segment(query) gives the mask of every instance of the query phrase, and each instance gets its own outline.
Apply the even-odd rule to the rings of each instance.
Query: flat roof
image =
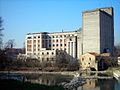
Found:
[[[93,12],[102,10],[103,9],[113,9],[113,7],[105,7],[103,8],[98,8],[90,10],[86,10],[81,13],[84,13]]]

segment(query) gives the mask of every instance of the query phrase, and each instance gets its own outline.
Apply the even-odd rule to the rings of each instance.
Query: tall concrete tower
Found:
[[[113,8],[111,7],[109,8],[101,8],[93,10],[85,11],[82,13],[83,26],[82,24],[83,34],[83,54],[87,52],[94,52],[98,53],[109,52],[112,54],[113,54],[114,44],[114,21]]]

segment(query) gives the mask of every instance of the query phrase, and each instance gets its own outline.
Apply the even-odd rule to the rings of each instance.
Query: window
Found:
[[[49,58],[47,58],[47,61],[49,61]]]
[[[38,43],[40,43],[40,40],[38,40]]]
[[[55,45],[58,46],[58,44]]]
[[[58,42],[58,39],[55,41]]]
[[[36,55],[36,53],[33,54]]]
[[[40,38],[40,36],[37,37]]]
[[[33,37],[36,38],[36,36]]]
[[[49,52],[47,52],[47,55],[49,55]]]
[[[43,55],[44,55],[43,51],[42,54]]]
[[[51,47],[51,44],[49,44],[49,47]]]
[[[62,44],[59,45],[62,46]]]
[[[27,37],[27,39],[31,39],[31,37]]]
[[[63,36],[66,37],[66,35]]]
[[[66,44],[63,45],[66,46]]]
[[[58,36],[55,37],[58,38]]]
[[[66,51],[66,47],[64,50]]]
[[[91,58],[88,59],[91,61]]]
[[[82,61],[84,61],[84,58],[82,58]]]
[[[88,63],[89,65],[91,64],[89,63]]]
[[[34,43],[36,43],[36,40],[34,40]]]
[[[55,40],[52,41],[55,42]]]
[[[53,48],[55,46],[53,43]]]
[[[54,36],[51,37],[54,38]]]
[[[52,51],[52,56],[54,54]]]
[[[60,39],[60,42],[62,42],[62,39]]]
[[[59,36],[62,38],[62,35]]]
[[[42,61],[44,61],[44,58],[42,58]]]

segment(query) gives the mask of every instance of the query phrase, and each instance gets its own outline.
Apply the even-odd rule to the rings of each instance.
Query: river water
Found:
[[[21,75],[25,77],[25,80],[23,81],[28,82],[39,84],[50,85],[58,85],[64,82],[65,82],[69,83],[73,78],[73,76],[68,75],[64,75],[54,74],[56,75],[48,74],[23,74]],[[75,90],[120,90],[120,81],[117,80],[113,78],[111,79],[86,79],[86,83],[81,86],[77,86],[79,87],[72,89]]]
[[[78,87],[73,90],[120,90],[120,81],[117,80],[113,78],[111,79],[86,79],[86,83],[81,86]],[[41,75],[37,74],[38,75],[34,74],[31,75],[30,73],[29,76],[27,73],[26,77],[26,81],[34,83],[36,83],[48,85],[58,85],[63,82],[70,82],[73,78],[73,76],[61,75],[53,75],[39,74]]]

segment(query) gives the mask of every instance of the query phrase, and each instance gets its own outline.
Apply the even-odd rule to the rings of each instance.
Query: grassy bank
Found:
[[[64,88],[59,86],[49,86],[45,85],[35,84],[28,82],[22,82],[14,80],[0,80],[0,90],[64,90]]]

